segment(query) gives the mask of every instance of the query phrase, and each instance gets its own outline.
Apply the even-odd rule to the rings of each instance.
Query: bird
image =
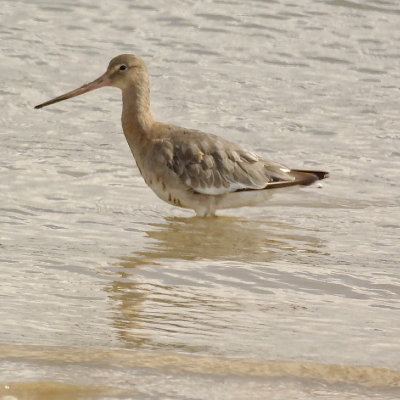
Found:
[[[122,90],[122,114],[121,119],[123,131],[138,168],[145,181],[158,197],[168,203],[182,208],[193,209],[198,217],[216,216],[216,210],[261,205],[269,199],[272,194],[288,188],[307,186],[328,177],[328,172],[315,170],[291,169],[282,164],[268,160],[234,143],[215,135],[196,130],[176,126],[154,120],[150,108],[150,93],[149,76],[146,64],[140,57],[132,54],[123,54],[115,57],[110,61],[105,73],[95,80],[67,93],[35,106],[38,109],[88,92],[103,87],[111,86]]]

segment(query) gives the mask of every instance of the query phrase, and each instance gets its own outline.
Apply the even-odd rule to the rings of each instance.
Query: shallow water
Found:
[[[399,78],[400,7],[397,1],[210,1],[206,2],[126,1],[4,1],[0,12],[1,92],[0,205],[0,297],[0,399],[309,399],[399,399],[400,391],[399,169],[400,165]],[[148,63],[152,79],[153,113],[159,120],[215,133],[292,167],[326,169],[332,173],[321,189],[316,187],[276,196],[267,206],[223,211],[217,219],[194,219],[192,212],[164,204],[146,187],[133,162],[120,127],[121,100],[118,91],[108,88],[38,111],[31,107],[93,79],[103,72],[110,58],[125,51],[141,55]]]

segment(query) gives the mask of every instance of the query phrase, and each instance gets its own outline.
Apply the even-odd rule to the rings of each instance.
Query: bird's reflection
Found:
[[[149,224],[150,228],[146,232],[147,237],[151,240],[144,250],[138,251],[132,256],[124,257],[121,262],[126,268],[151,263],[159,263],[161,259],[167,259],[191,260],[202,259],[234,261],[240,261],[248,263],[268,262],[285,253],[290,253],[296,250],[300,250],[308,252],[317,252],[321,244],[319,240],[301,229],[290,225],[276,222],[258,222],[230,217],[206,218],[166,218],[164,222],[160,223]]]
[[[264,265],[280,258],[298,257],[299,253],[319,253],[322,245],[321,241],[305,230],[286,224],[275,222],[257,221],[227,217],[207,219],[195,218],[166,218],[163,222],[150,224],[145,232],[148,241],[144,249],[138,250],[132,255],[121,257],[114,271],[119,276],[108,289],[115,304],[114,325],[121,339],[127,347],[153,346],[156,335],[152,335],[155,329],[168,335],[168,330],[180,329],[172,314],[179,315],[180,322],[194,319],[191,313],[191,303],[209,312],[232,310],[240,311],[240,304],[233,304],[232,299],[227,303],[219,297],[203,291],[195,290],[197,277],[202,274],[202,280],[207,272],[201,271],[206,260],[208,265],[229,265],[229,262],[246,267],[253,265]],[[183,261],[191,261],[179,270],[179,278],[172,278],[168,273],[177,264],[181,265]],[[191,347],[190,351],[196,350]]]

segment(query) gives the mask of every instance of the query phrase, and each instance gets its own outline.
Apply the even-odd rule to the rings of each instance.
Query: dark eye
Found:
[[[123,71],[127,69],[127,66],[125,65],[121,65],[119,68],[119,70]]]

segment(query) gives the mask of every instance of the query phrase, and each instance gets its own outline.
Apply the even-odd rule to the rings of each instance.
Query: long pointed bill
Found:
[[[37,109],[65,100],[88,92],[105,86],[109,86],[111,83],[110,79],[106,73],[97,79],[78,88],[41,104],[35,106],[34,108]]]

